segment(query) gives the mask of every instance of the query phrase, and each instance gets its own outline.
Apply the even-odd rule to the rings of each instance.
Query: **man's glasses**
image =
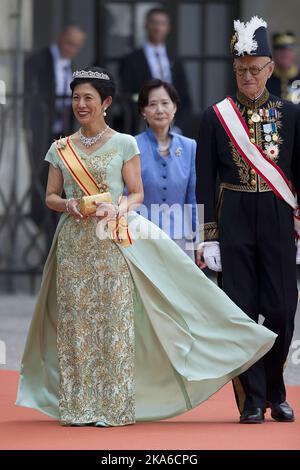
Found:
[[[265,67],[273,62],[274,61],[270,60],[264,65],[260,67],[256,66],[244,67],[234,65],[233,68],[234,72],[239,76],[241,76],[245,75],[248,70],[250,74],[254,76],[258,75]]]

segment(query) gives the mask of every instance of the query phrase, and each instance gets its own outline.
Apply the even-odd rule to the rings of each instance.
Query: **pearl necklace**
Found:
[[[166,147],[162,147],[158,146],[159,153],[160,152],[165,152],[169,150],[170,144],[170,139],[168,139],[168,145]]]
[[[90,147],[103,137],[104,134],[108,131],[109,127],[108,125],[107,125],[104,130],[103,130],[94,136],[89,138],[83,135],[81,129],[79,129],[79,138],[83,145],[89,148]]]

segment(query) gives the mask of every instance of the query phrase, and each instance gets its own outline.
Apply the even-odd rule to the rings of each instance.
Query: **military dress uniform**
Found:
[[[197,179],[196,191],[198,204],[204,204],[204,241],[220,241],[222,268],[222,287],[229,297],[253,319],[257,322],[260,314],[265,318],[264,325],[279,335],[274,346],[262,359],[234,381],[235,394],[240,411],[254,407],[265,409],[268,402],[279,404],[285,401],[285,388],[283,378],[283,370],[292,338],[294,326],[294,318],[297,305],[296,262],[295,236],[293,222],[293,211],[287,203],[277,197],[273,191],[239,154],[228,137],[212,107],[203,112],[201,119],[196,163]],[[253,101],[239,92],[232,97],[249,129],[251,141],[261,146],[267,156],[279,166],[289,181],[296,189],[299,201],[300,183],[300,108],[271,94],[265,89],[261,96]]]
[[[297,65],[293,64],[288,70],[283,70],[276,66],[275,65],[274,73],[268,81],[267,86],[268,90],[273,94],[284,99],[292,102],[295,104],[299,104],[300,99],[299,95],[300,77],[300,71]],[[284,33],[275,33],[272,38],[273,48],[274,51],[283,50],[294,50],[296,46],[296,36],[291,32]]]

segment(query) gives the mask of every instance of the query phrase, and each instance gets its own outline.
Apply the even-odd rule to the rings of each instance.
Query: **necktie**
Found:
[[[155,51],[155,54],[159,70],[159,75],[158,79],[159,78],[162,80],[164,80],[164,71],[161,58],[159,52],[157,51]]]
[[[70,100],[68,96],[69,86],[69,66],[64,66],[63,69],[63,74],[64,84],[63,93],[62,114],[62,134],[65,135],[69,133],[70,121]]]

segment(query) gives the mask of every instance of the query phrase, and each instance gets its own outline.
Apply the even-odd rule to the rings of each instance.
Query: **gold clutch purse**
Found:
[[[80,212],[85,216],[93,214],[96,212],[97,207],[95,203],[99,202],[108,203],[112,203],[113,201],[110,192],[103,192],[105,193],[100,193],[95,195],[87,196],[83,196],[80,201]]]

